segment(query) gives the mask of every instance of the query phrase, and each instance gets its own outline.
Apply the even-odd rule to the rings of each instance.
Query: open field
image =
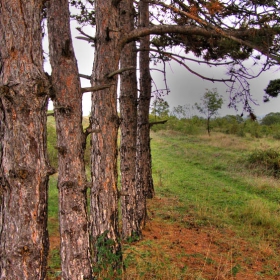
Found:
[[[152,133],[153,170],[156,193],[156,198],[148,202],[148,210],[149,220],[144,231],[144,239],[136,243],[124,243],[124,261],[127,268],[124,279],[159,279],[163,280],[178,279],[202,280],[223,279],[280,279],[280,188],[279,179],[248,168],[247,160],[249,156],[255,149],[266,150],[280,150],[280,141],[269,138],[240,137],[213,132],[211,138],[206,135],[186,135],[172,131],[159,131]],[[50,268],[49,279],[59,279],[59,239],[57,233],[57,194],[54,175],[50,184],[49,221],[51,248]]]

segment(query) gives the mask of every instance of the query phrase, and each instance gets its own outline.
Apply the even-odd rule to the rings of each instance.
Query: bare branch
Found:
[[[79,77],[86,79],[91,80],[91,76],[83,74],[79,74]]]
[[[130,67],[119,69],[107,75],[107,78],[112,78],[114,76],[118,74],[120,74],[126,71],[132,70],[136,70],[137,69],[133,66]]]
[[[161,120],[163,121],[150,122],[149,125],[150,127],[154,125],[163,124],[164,124],[169,120]]]
[[[108,88],[113,84],[104,84],[106,85],[101,85],[93,87],[89,87],[83,88],[81,90],[82,93],[89,92],[97,91],[107,88]]]
[[[90,39],[86,37],[80,36],[76,36],[75,38],[77,39],[84,40],[91,43],[93,43],[95,42]]]
[[[159,50],[152,48],[146,51],[149,51],[156,52],[166,56],[171,55],[175,57],[177,57],[183,60],[186,60],[198,63],[199,64],[204,64],[217,66],[228,65],[233,63],[233,61],[217,62],[216,63],[214,62],[204,61],[196,59],[191,58],[177,54],[169,52]],[[139,51],[143,51],[140,49],[136,50]]]
[[[88,41],[95,42],[95,37],[93,37],[87,34],[83,31],[82,30],[80,27],[75,28],[83,35],[86,37],[85,38],[89,38],[88,39]],[[78,38],[77,36],[76,38]],[[83,39],[84,37],[82,37]]]
[[[169,55],[170,58],[177,62],[184,67],[190,72],[203,79],[206,80],[213,82],[233,82],[233,80],[231,79],[219,79],[209,78],[202,75],[194,71],[189,67],[182,61],[178,59],[171,55]]]

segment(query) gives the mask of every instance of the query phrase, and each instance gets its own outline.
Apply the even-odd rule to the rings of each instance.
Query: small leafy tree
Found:
[[[205,115],[207,119],[207,130],[210,137],[210,119],[214,116],[218,114],[218,110],[221,109],[223,102],[223,101],[222,97],[218,94],[217,89],[214,89],[211,91],[207,89],[205,93],[201,99],[201,104],[195,103],[195,106],[199,112]]]
[[[152,109],[151,114],[155,116],[155,118],[159,117],[160,118],[168,117],[169,113],[169,106],[168,102],[160,98],[156,99],[155,99],[152,105]]]
[[[173,108],[172,113],[171,111],[171,115],[177,117],[178,119],[182,119],[185,118],[183,119],[189,118],[189,120],[192,116],[192,114],[191,110],[193,109],[190,105],[184,104],[186,105],[179,105]]]

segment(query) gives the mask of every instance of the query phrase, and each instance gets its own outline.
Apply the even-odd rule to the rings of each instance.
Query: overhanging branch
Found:
[[[206,80],[213,82],[235,82],[231,79],[219,79],[209,78],[202,75],[194,71],[183,62],[180,60],[171,55],[169,55],[167,56],[171,58],[171,59],[175,61],[184,67],[190,72],[203,79]]]
[[[252,36],[252,31],[257,32],[261,32],[261,30],[257,29],[235,30],[226,31],[210,23],[209,23],[202,19],[188,12],[180,10],[172,5],[166,4],[162,2],[158,1],[152,1],[152,3],[156,4],[171,10],[176,13],[183,15],[191,19],[192,19],[206,28],[201,28],[208,32],[212,34],[213,31],[216,35],[217,35],[230,39],[242,45],[249,47],[258,51],[264,55],[278,62],[280,62],[280,57],[276,55],[271,54],[268,50],[263,50],[262,46],[254,44],[249,41],[241,39],[239,38],[242,36]],[[172,31],[170,32],[177,33],[176,31]],[[181,26],[184,27],[189,27],[187,26]],[[197,33],[193,33],[193,35],[195,34]],[[152,34],[154,33],[149,33]],[[196,34],[199,35],[201,34]]]

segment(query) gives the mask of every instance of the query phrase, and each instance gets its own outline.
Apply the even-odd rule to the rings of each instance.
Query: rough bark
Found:
[[[42,1],[25,2],[17,0],[0,0],[0,98],[1,120],[1,152],[0,167],[1,185],[0,192],[2,196],[0,209],[1,213],[0,250],[0,279],[45,279],[48,248],[47,219],[47,197],[48,179],[53,170],[49,165],[46,152],[46,112],[48,88],[48,80],[43,71],[41,16],[42,8]]]
[[[136,210],[137,209],[136,202],[136,148],[137,126],[137,81],[136,77],[137,55],[135,42],[131,42],[125,46],[122,50],[120,62],[121,68],[135,67],[133,70],[123,72],[120,76],[120,98],[121,132],[120,157],[121,183],[121,187],[122,231],[122,235],[124,239],[131,238],[137,238],[142,235],[140,234]],[[121,22],[123,33],[130,32],[134,27],[134,12],[133,1],[129,0],[125,0],[121,2]]]
[[[82,126],[82,93],[79,78],[78,69],[71,38],[69,9],[68,4],[68,0],[50,0],[48,3],[48,24],[50,55],[50,60],[52,68],[52,74],[51,78],[52,82],[54,108],[54,112],[56,123],[58,156],[58,179],[59,201],[60,241],[61,243],[60,248],[62,275],[63,279],[79,280],[86,279],[92,279],[91,264],[89,252],[89,235],[87,215],[86,182],[86,178],[84,158],[85,144],[85,137]]]
[[[93,249],[95,253],[95,261],[103,263],[107,270],[112,272],[118,270],[121,257],[121,248],[119,239],[118,222],[118,200],[117,177],[117,136],[119,124],[119,120],[117,112],[117,75],[110,77],[107,76],[118,69],[120,54],[119,40],[120,36],[119,16],[119,7],[117,1],[95,0],[96,31],[95,56],[93,70],[92,86],[97,86],[107,84],[112,86],[92,93],[92,110],[90,120],[93,133],[91,139],[92,144],[91,159],[92,184],[90,198],[91,196],[91,231],[93,242]]]
[[[150,40],[148,35],[144,37],[140,38],[140,52],[139,56],[140,70],[140,91],[138,109],[137,138],[137,162],[136,166],[137,182],[137,207],[138,217],[141,227],[144,226],[146,219],[146,198],[152,198],[154,195],[153,181],[152,177],[151,164],[150,136],[149,113],[151,94],[151,80],[149,64],[149,48]],[[146,27],[149,23],[149,3],[144,1],[139,1],[140,18],[139,23],[141,27]]]

